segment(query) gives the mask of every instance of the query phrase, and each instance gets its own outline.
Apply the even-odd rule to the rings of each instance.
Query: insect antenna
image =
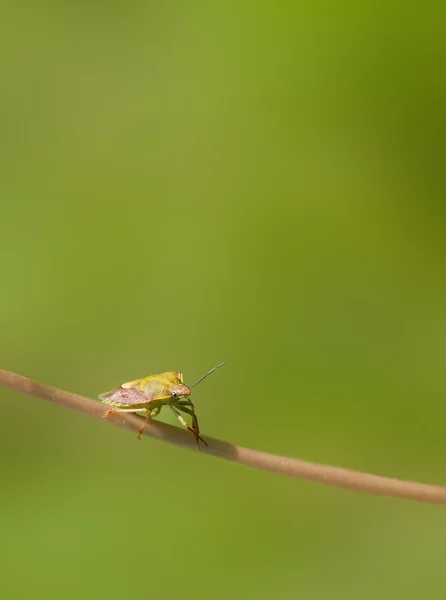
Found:
[[[213,368],[209,371],[197,381],[192,385],[188,387],[192,388],[199,384],[202,381],[210,374],[216,370],[224,365],[228,361],[225,361]]]

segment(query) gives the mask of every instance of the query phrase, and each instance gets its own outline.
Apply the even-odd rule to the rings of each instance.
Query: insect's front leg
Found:
[[[183,406],[178,406],[176,409],[173,404],[169,404],[169,406],[182,425],[189,431],[194,434],[196,441],[197,449],[200,449],[200,441],[202,441],[207,447],[207,443],[204,441],[196,430],[188,425],[184,418],[183,418],[179,412],[180,410],[185,412]]]
[[[197,448],[199,448],[199,441],[203,442],[207,446],[208,446],[207,442],[201,437],[199,429],[198,420],[194,411],[195,410],[185,407],[188,405],[192,405],[191,401],[179,401],[174,404],[177,411],[184,412],[192,417],[192,428],[190,428],[186,425],[185,425],[189,430],[193,432],[196,438],[197,442]],[[177,415],[177,416],[182,423],[180,415]]]
[[[192,426],[195,431],[199,434],[199,429],[198,420],[196,415],[194,409],[187,408],[187,404],[183,404],[183,402],[179,402],[174,405],[178,408],[177,409],[185,413],[190,415],[192,418]]]
[[[193,403],[190,399],[180,400],[174,404],[178,407],[178,410],[180,410],[192,416],[192,426],[197,432],[199,435],[199,428],[197,416],[196,416]],[[186,408],[188,405],[189,409]]]

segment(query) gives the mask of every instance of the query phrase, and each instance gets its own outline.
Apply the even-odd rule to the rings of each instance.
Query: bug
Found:
[[[200,441],[207,446],[206,442],[200,435],[198,421],[193,404],[189,397],[193,388],[213,372],[225,364],[226,360],[209,371],[191,386],[186,386],[183,382],[183,376],[181,372],[167,372],[151,375],[145,378],[128,382],[98,396],[103,402],[114,407],[105,413],[103,419],[116,412],[145,413],[147,420],[157,416],[164,405],[168,406],[179,421],[181,425],[194,434],[198,450],[200,446]],[[192,427],[188,425],[181,413],[185,413],[192,417]],[[139,431],[138,438],[139,440],[148,421],[144,421]]]

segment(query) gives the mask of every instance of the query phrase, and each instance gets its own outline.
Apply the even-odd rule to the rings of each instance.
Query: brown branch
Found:
[[[206,437],[209,446],[200,451],[255,468],[275,473],[348,489],[386,496],[437,504],[446,504],[446,487],[401,480],[325,465],[316,464],[305,461],[278,456],[235,445],[212,438]],[[14,373],[0,369],[0,386],[71,409],[97,419],[101,419],[105,412],[104,405],[100,402],[52,387]],[[146,435],[187,448],[195,448],[195,438],[186,431],[158,421],[151,420],[144,431]],[[133,414],[116,413],[110,417],[109,421],[136,432],[138,431],[144,418]]]

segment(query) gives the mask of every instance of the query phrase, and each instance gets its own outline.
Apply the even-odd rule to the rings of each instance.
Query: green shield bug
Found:
[[[189,397],[193,388],[209,375],[227,362],[226,360],[209,371],[191,386],[186,386],[183,382],[183,376],[181,372],[167,372],[151,375],[145,378],[127,382],[99,396],[103,403],[116,407],[106,412],[103,419],[116,412],[144,413],[148,420],[157,416],[164,405],[168,406],[183,426],[195,435],[198,450],[202,441],[207,447],[207,444],[200,434],[199,427],[194,406]],[[186,421],[180,413],[185,413],[192,417],[192,426],[188,425]],[[145,421],[139,431],[138,438],[139,440],[146,425]]]

